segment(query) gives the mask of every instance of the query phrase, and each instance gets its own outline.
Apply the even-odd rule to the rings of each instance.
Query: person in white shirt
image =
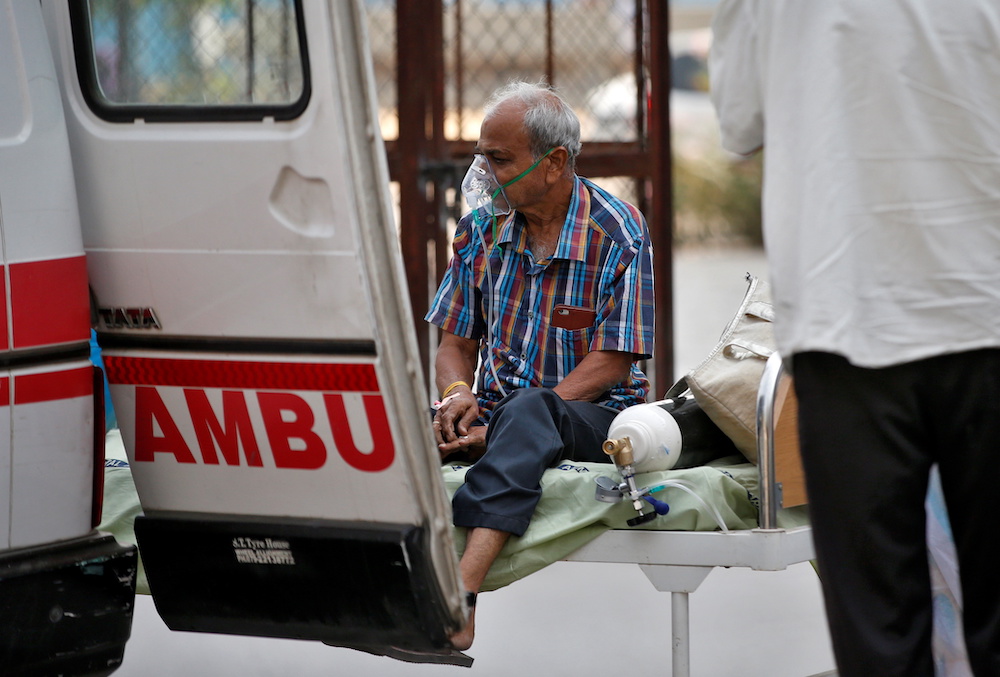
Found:
[[[933,676],[932,603],[926,547],[924,502],[931,466],[938,464],[958,552],[968,661],[976,675],[1000,675],[1000,582],[992,552],[1000,501],[992,470],[1000,455],[1000,3],[992,0],[721,0],[714,21],[709,76],[725,148],[743,155],[765,147],[764,232],[777,318],[775,329],[779,351],[790,361],[800,408],[800,437],[820,572],[839,676]]]

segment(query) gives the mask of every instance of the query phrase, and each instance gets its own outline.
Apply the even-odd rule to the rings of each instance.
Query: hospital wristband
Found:
[[[459,380],[449,385],[442,393],[441,398],[442,400],[448,396],[454,389],[460,386],[464,386],[471,389],[468,383],[463,380]]]

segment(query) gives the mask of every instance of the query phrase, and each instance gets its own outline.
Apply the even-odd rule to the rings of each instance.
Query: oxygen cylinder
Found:
[[[637,473],[693,467],[702,465],[712,460],[739,453],[732,441],[713,423],[693,398],[682,397],[635,405],[620,412],[612,422],[608,434],[609,441],[622,439],[628,437],[632,447],[633,467]]]

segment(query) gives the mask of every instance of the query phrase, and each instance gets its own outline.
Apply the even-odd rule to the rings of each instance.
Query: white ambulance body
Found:
[[[0,4],[0,259],[0,364],[0,674],[109,674],[120,662],[131,627],[137,560],[134,546],[120,546],[111,536],[93,531],[99,521],[104,465],[104,412],[101,379],[90,361],[90,316],[86,269],[69,148],[59,89],[38,3],[4,0]]]
[[[450,513],[428,424],[427,402],[393,218],[362,7],[342,0],[257,0],[248,3],[93,0],[34,2],[0,0],[0,12],[28,61],[48,50],[58,76],[26,74],[46,95],[20,108],[0,99],[0,197],[3,201],[8,347],[12,353],[75,319],[62,343],[87,345],[87,289],[67,292],[62,278],[87,284],[115,410],[144,514],[135,522],[139,549],[157,611],[171,629],[303,638],[372,650],[392,646],[429,650],[440,647],[467,617],[450,528]],[[8,155],[7,142],[32,125],[9,122],[27,109],[70,141],[62,166],[35,176],[36,150]],[[32,212],[38,221],[57,211],[69,224],[43,252],[38,227],[27,222],[10,230],[8,185],[50,198],[55,180],[70,182],[68,196]],[[13,475],[15,452],[0,450],[0,470],[10,474],[11,495],[0,510],[50,513],[53,498],[20,494],[41,478]],[[59,485],[67,510],[90,506],[91,494],[67,497],[93,475],[94,461],[83,465],[28,469]],[[18,264],[47,259],[52,299],[19,301]],[[211,98],[194,87],[214,85],[234,40],[247,58],[235,67],[245,92]],[[90,430],[93,416],[88,409],[75,415],[42,411],[30,425],[46,432]],[[49,540],[85,535],[91,522],[56,527],[10,520],[9,548],[21,545],[20,534],[50,531]],[[50,381],[68,383],[88,364],[66,358]],[[94,385],[60,396],[87,407]],[[16,405],[19,362],[11,358],[8,382]],[[17,303],[36,321],[28,332]],[[279,22],[262,29],[265,14]],[[139,70],[150,78],[136,85]]]

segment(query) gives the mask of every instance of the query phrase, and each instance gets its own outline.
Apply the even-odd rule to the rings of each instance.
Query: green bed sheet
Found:
[[[565,462],[545,472],[542,481],[543,494],[529,528],[523,536],[510,539],[485,580],[484,590],[492,590],[505,586],[560,560],[609,529],[630,529],[625,522],[636,515],[630,503],[604,503],[595,499],[596,477],[603,475],[621,481],[612,464]],[[740,457],[732,457],[695,468],[649,473],[637,477],[643,487],[665,480],[683,480],[701,500],[676,487],[668,487],[654,495],[671,507],[669,513],[637,528],[648,530],[712,531],[720,529],[719,523],[702,501],[714,506],[726,529],[748,529],[757,526],[758,508],[758,470]],[[135,543],[133,523],[141,509],[118,430],[112,430],[107,437],[103,520],[98,529],[114,534],[121,544]],[[468,465],[447,465],[441,470],[447,492],[452,495],[464,481]],[[803,525],[807,520],[804,508],[779,511],[779,527]],[[140,553],[137,593],[149,593]],[[455,529],[455,544],[458,555],[464,549],[465,529]]]

